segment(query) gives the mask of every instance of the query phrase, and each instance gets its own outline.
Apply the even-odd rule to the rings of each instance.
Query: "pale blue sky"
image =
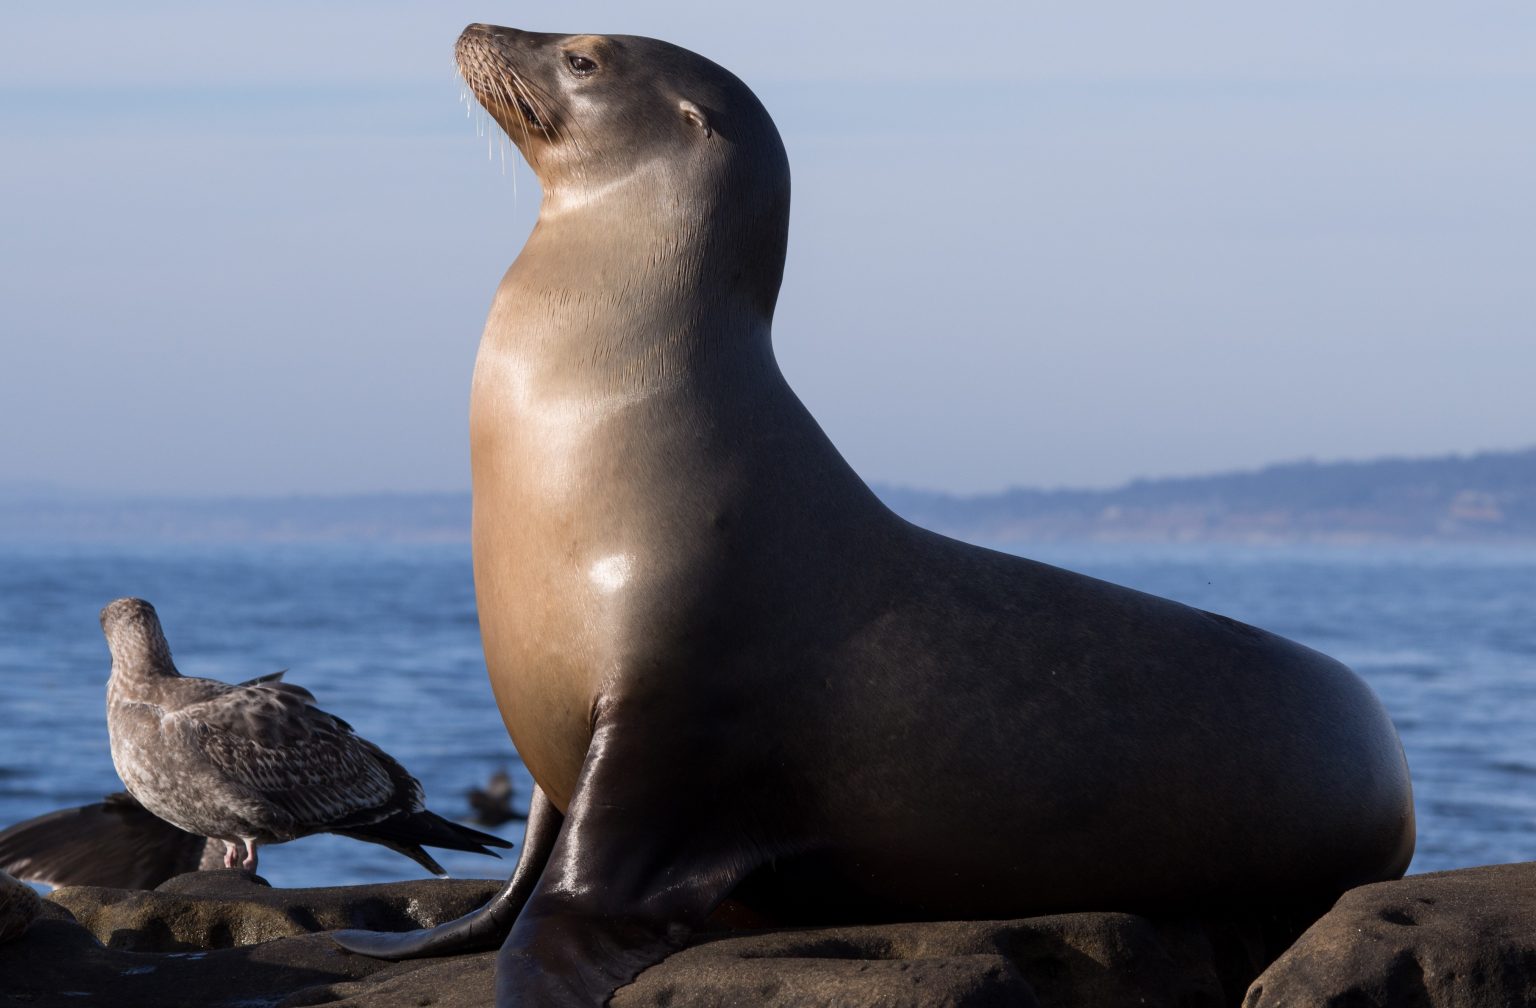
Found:
[[[465,397],[475,346],[493,288],[532,224],[538,190],[519,162],[503,176],[456,100],[450,46],[464,22],[483,20],[548,31],[628,32],[669,38],[732,68],[765,100],[788,144],[795,185],[790,261],[774,333],[784,371],[852,463],[872,481],[959,490],[1108,483],[1297,459],[1438,453],[1536,444],[1536,8],[1526,2],[1049,4],[607,3],[22,3],[6,4],[0,69],[0,482],[209,494],[466,488]]]

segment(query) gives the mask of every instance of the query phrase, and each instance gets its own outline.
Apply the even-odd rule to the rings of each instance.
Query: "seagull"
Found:
[[[149,812],[127,792],[113,792],[98,802],[48,812],[0,830],[0,869],[22,881],[39,883],[56,888],[76,885],[126,889],[152,889],[176,875],[223,865],[224,844],[181,830]],[[247,680],[242,687],[283,679],[286,669]]]
[[[485,845],[508,848],[513,845],[498,837],[459,825],[425,809],[421,784],[380,747],[357,735],[346,722],[318,708],[310,691],[272,676],[239,685],[180,675],[153,606],[140,598],[121,598],[102,608],[101,623],[113,659],[107,694],[107,717],[113,762],[128,791],[148,811],[185,832],[224,843],[224,866],[255,871],[258,845],[280,843],[323,831],[388,846],[440,876],[446,873],[421,845],[492,854]]]
[[[51,887],[88,886],[122,889],[152,889],[176,875],[223,866],[224,844],[181,830],[149,812],[127,792],[113,792],[98,802],[48,812],[0,830],[0,869],[21,881],[40,883]],[[252,685],[281,679],[286,670],[259,676],[240,685]]]

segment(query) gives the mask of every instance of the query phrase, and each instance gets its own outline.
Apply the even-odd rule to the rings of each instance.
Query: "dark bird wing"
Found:
[[[113,888],[150,889],[174,876],[198,869],[207,841],[157,818],[126,793],[116,793],[97,803],[55,811],[16,824],[0,832],[0,869],[22,880],[57,886],[89,885]]]

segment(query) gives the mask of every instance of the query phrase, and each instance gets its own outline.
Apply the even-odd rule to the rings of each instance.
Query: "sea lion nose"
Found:
[[[496,25],[481,23],[471,23],[461,33],[460,39],[476,36],[492,37],[496,36],[513,37],[521,34],[520,30]]]

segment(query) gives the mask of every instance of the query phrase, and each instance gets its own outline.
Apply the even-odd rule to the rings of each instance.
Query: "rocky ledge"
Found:
[[[1257,917],[1245,920],[1151,919],[1116,913],[1079,913],[1000,922],[955,922],[707,935],[648,971],[612,999],[615,1007],[773,1006],[1152,1006],[1467,1006],[1536,1004],[1536,864],[1517,864],[1419,876],[1353,890],[1291,945],[1287,922]],[[319,932],[341,927],[392,929],[434,925],[479,905],[498,885],[490,881],[426,881],[337,888],[283,890],[233,869],[183,875],[150,892],[76,887],[55,891],[26,930],[0,948],[0,1006],[133,1005],[264,1008],[336,1004],[372,1008],[456,1008],[491,1004],[493,952],[392,964],[346,953]]]

